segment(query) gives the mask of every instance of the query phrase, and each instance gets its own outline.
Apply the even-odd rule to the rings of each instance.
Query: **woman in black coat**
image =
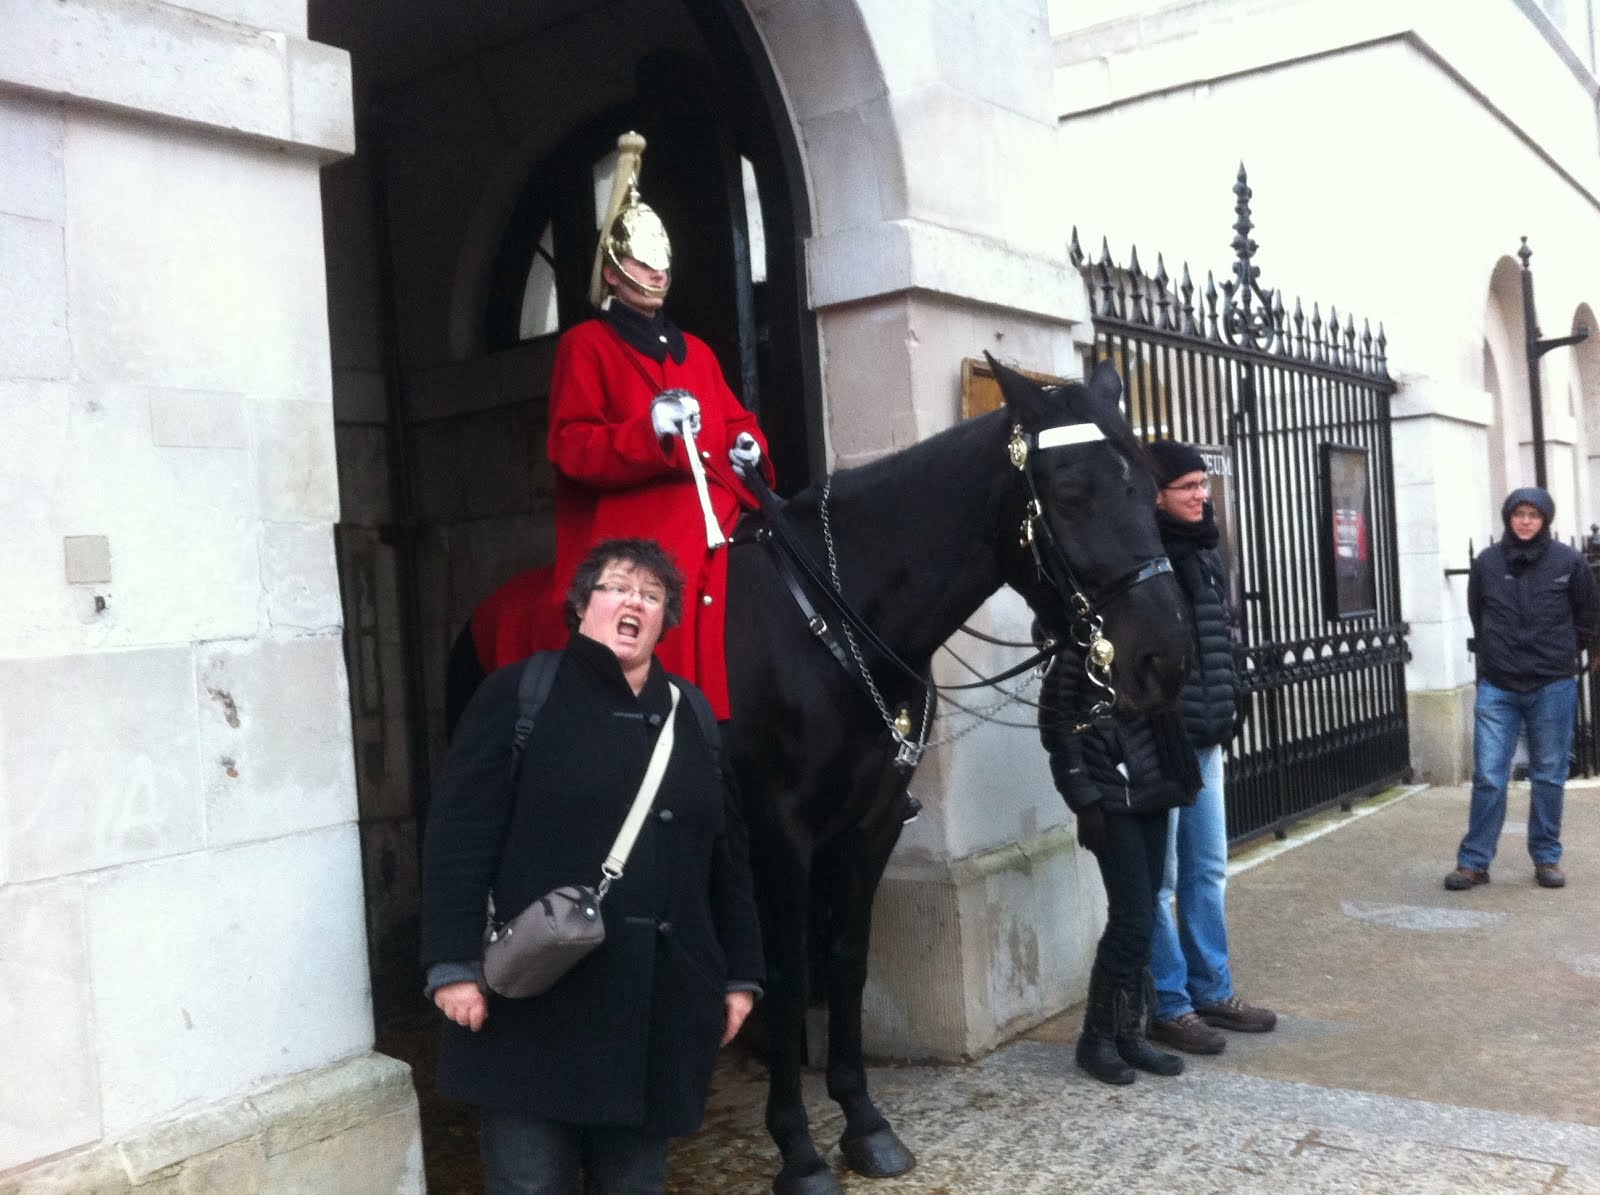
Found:
[[[1200,783],[1198,766],[1177,713],[1162,713],[1144,719],[1102,721],[1079,733],[1075,725],[1102,691],[1090,683],[1081,649],[1070,645],[1051,662],[1042,685],[1039,722],[1055,785],[1077,818],[1078,842],[1096,856],[1107,896],[1108,916],[1093,965],[1083,1026],[1075,1051],[1076,1064],[1096,1078],[1115,1085],[1134,1082],[1135,1068],[1159,1075],[1178,1075],[1183,1069],[1182,1059],[1154,1048],[1144,1037],[1145,1014],[1154,1002],[1147,976],[1154,923],[1154,904],[1164,868],[1169,809],[1193,802]]]
[[[445,1014],[437,1080],[441,1094],[480,1106],[488,1192],[578,1191],[581,1171],[591,1192],[658,1192],[665,1186],[667,1140],[700,1127],[717,1050],[735,1035],[759,992],[763,967],[744,828],[720,753],[685,699],[675,715],[675,743],[657,797],[623,872],[602,903],[606,940],[543,995],[505,999],[482,987],[480,959],[487,897],[507,920],[554,886],[597,883],[603,861],[632,802],[671,702],[668,676],[653,656],[656,641],[681,615],[682,582],[669,556],[652,541],[614,540],[599,544],[578,570],[567,603],[573,632],[517,769],[510,766],[521,664],[489,676],[464,711],[430,806],[423,856],[422,955],[433,1000]]]

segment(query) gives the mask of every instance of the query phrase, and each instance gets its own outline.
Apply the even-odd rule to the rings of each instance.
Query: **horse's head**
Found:
[[[1021,521],[1032,528],[1031,544],[1023,531],[1006,580],[1025,597],[1047,630],[1056,638],[1070,636],[1087,645],[1097,629],[1115,650],[1109,672],[1119,712],[1142,713],[1171,704],[1179,692],[1190,663],[1192,642],[1181,592],[1166,560],[1155,517],[1157,492],[1144,451],[1119,409],[1120,382],[1110,362],[1101,362],[1087,383],[1047,388],[991,360],[1013,424],[1012,461],[1024,478],[1023,491],[1032,503]]]

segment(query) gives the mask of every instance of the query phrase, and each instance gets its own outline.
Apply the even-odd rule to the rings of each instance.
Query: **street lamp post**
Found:
[[[1573,345],[1585,340],[1589,332],[1586,326],[1578,325],[1573,334],[1565,337],[1540,339],[1536,316],[1530,260],[1533,253],[1523,235],[1518,255],[1522,263],[1521,284],[1529,385],[1530,410],[1536,486],[1547,489],[1546,457],[1542,397],[1541,362],[1543,355],[1554,349]]]

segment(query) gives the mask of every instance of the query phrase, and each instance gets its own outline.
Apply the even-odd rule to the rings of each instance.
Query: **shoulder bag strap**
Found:
[[[661,783],[673,748],[675,717],[680,695],[677,685],[669,681],[670,695],[670,710],[660,732],[636,797],[602,867],[602,878],[596,894],[603,897],[612,882],[622,876],[624,865],[631,851]]]

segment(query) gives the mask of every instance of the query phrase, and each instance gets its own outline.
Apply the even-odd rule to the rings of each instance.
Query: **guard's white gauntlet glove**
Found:
[[[701,429],[700,406],[697,399],[687,390],[673,389],[662,392],[653,402],[651,414],[655,432],[662,438],[681,435],[682,426],[687,425],[692,434],[698,435]]]
[[[761,449],[759,444],[750,432],[741,432],[729,450],[729,460],[735,471],[742,476],[757,469],[761,459]]]

